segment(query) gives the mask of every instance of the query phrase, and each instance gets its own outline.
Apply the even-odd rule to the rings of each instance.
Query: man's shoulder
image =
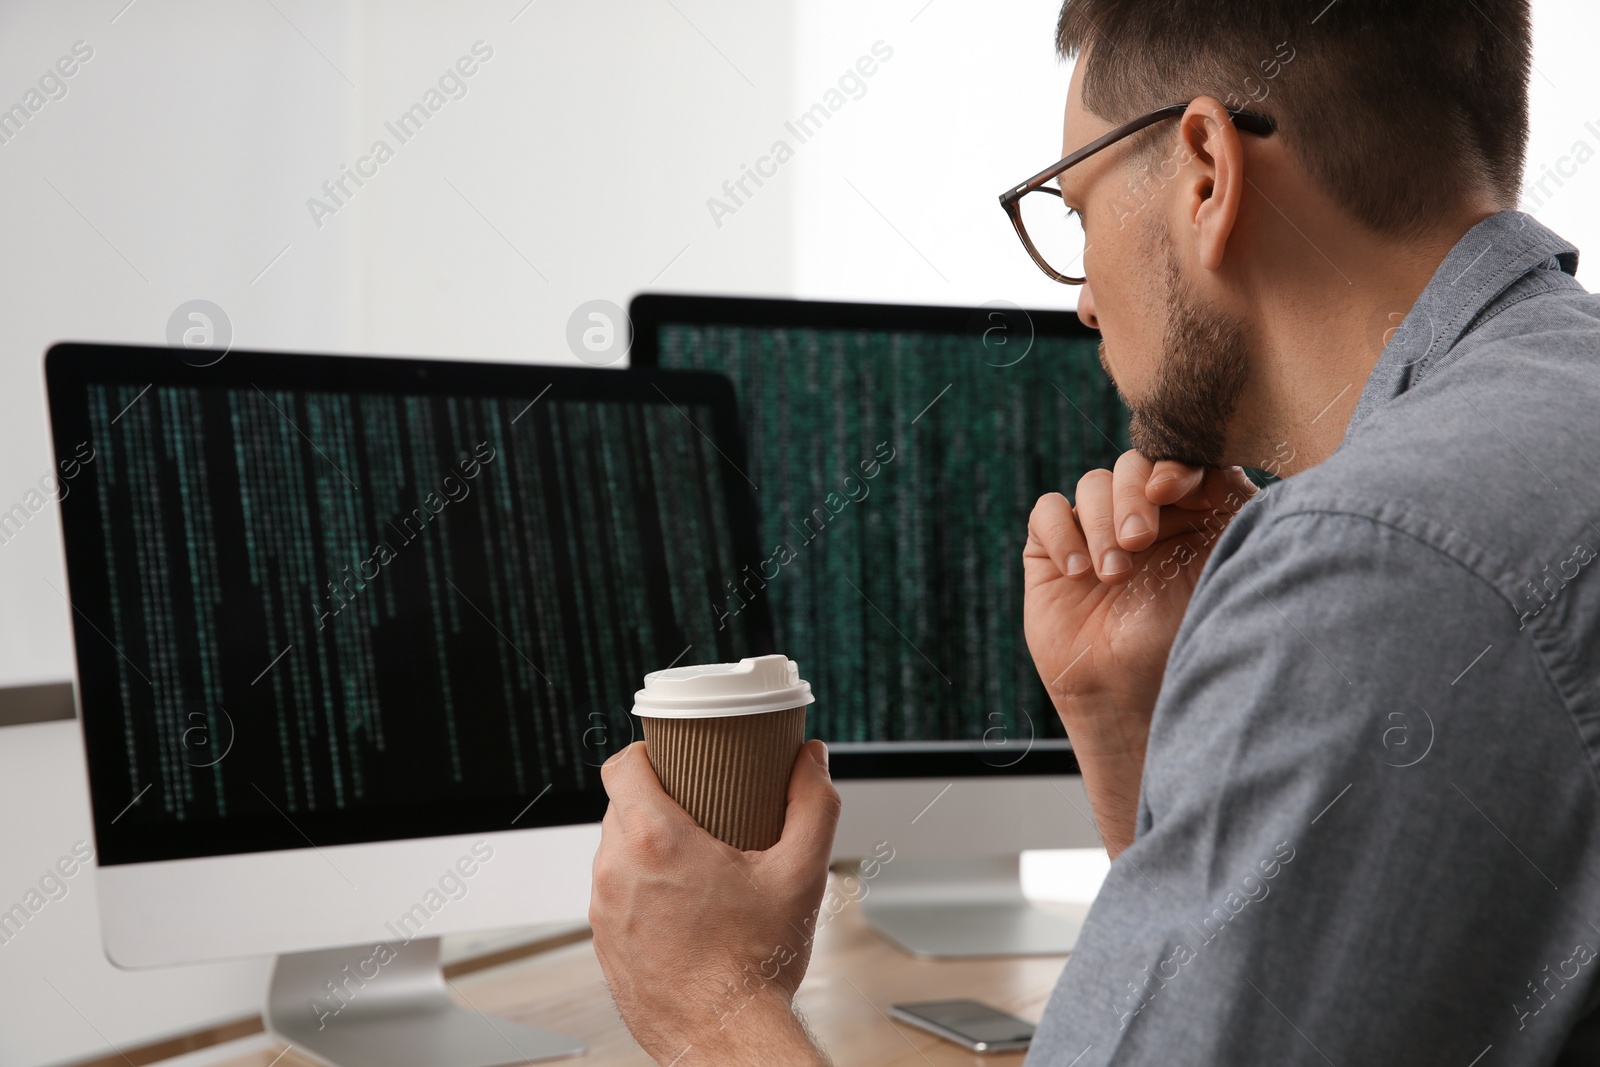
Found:
[[[1360,517],[1401,531],[1455,560],[1511,600],[1528,599],[1527,585],[1561,569],[1567,559],[1600,553],[1600,504],[1591,491],[1600,452],[1600,318],[1583,329],[1564,312],[1555,313],[1548,332],[1483,339],[1365,418],[1327,461],[1267,489],[1256,528],[1270,527],[1299,514],[1334,513]]]
[[[1592,667],[1600,646],[1600,498],[1591,490],[1600,459],[1600,329],[1577,331],[1560,346],[1527,334],[1478,343],[1366,417],[1325,462],[1270,487],[1244,507],[1218,543],[1207,579],[1221,595],[1235,574],[1256,582],[1277,573],[1278,588],[1338,609],[1346,625],[1370,631],[1418,626],[1464,639],[1495,630],[1502,634],[1481,641],[1525,643],[1572,714],[1596,762],[1600,764],[1600,681]],[[1429,602],[1420,614],[1408,606],[1417,596]]]

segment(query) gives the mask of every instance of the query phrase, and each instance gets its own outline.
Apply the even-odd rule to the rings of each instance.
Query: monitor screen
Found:
[[[754,528],[729,386],[717,375],[234,353],[213,367],[190,368],[171,350],[58,345],[47,362],[57,454],[81,458],[62,502],[82,708],[102,864],[595,821],[605,810],[597,766],[634,737],[632,698],[647,671],[678,663],[715,662],[770,651],[768,623],[761,611],[720,618],[716,597],[754,556]]]
[[[1023,549],[1029,515],[1039,495],[1054,490],[1072,495],[1079,475],[1114,461],[1127,447],[1127,415],[1097,356],[1098,337],[1068,312],[1026,312],[1000,306],[968,309],[647,295],[632,305],[635,363],[721,372],[734,381],[759,513],[761,562],[728,594],[727,607],[767,603],[778,647],[795,659],[820,695],[810,729],[834,748],[836,772],[865,777],[1072,770],[1063,728],[1031,661],[1023,635]]]

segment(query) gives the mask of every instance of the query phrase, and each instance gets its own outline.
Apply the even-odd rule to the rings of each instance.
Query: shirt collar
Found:
[[[1569,275],[1576,273],[1578,249],[1522,211],[1506,210],[1484,219],[1467,231],[1446,256],[1381,353],[1358,400],[1345,434],[1347,440],[1357,424],[1380,405],[1406,391],[1443,363],[1474,321],[1517,281],[1533,270],[1553,266]]]

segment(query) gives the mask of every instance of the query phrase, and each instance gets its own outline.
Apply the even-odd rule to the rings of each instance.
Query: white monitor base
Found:
[[[439,963],[439,940],[432,938],[379,946],[360,946],[279,956],[273,969],[264,1016],[269,1030],[296,1050],[332,1067],[499,1067],[580,1054],[587,1048],[578,1041],[457,1006],[450,996]]]
[[[1022,895],[1019,855],[948,859],[898,859],[882,866],[870,882],[861,904],[867,922],[908,954],[922,958],[959,958],[1066,954],[1075,946],[1082,920],[1041,910]]]

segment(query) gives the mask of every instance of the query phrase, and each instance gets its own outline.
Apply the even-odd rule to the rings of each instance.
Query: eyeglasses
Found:
[[[1182,116],[1190,105],[1180,103],[1165,106],[1117,127],[998,197],[1025,248],[1041,270],[1055,281],[1071,285],[1084,284],[1082,260],[1088,247],[1080,213],[1069,208],[1064,216],[1061,189],[1044,184],[1071,167],[1107,147],[1162,120]],[[1236,128],[1265,137],[1276,129],[1274,121],[1266,115],[1242,110],[1228,109]]]

